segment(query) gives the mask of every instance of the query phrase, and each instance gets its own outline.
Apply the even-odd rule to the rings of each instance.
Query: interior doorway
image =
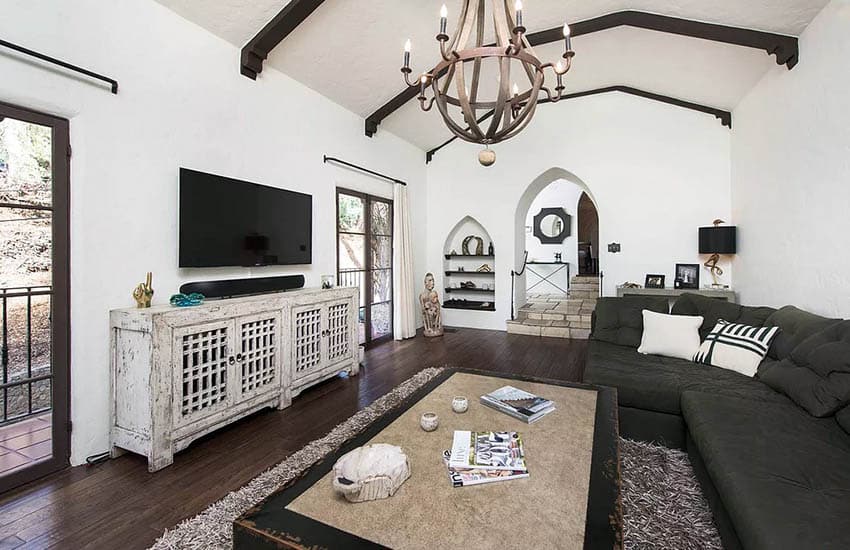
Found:
[[[579,199],[577,208],[578,226],[577,261],[579,275],[598,275],[599,271],[599,216],[595,205],[587,193],[583,192]]]
[[[70,452],[69,391],[70,357],[69,340],[69,125],[67,120],[0,103],[0,275],[0,449],[0,493],[67,466]]]

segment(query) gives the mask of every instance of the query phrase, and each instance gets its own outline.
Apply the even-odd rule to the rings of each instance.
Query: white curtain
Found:
[[[393,237],[394,243],[393,266],[393,284],[394,294],[393,298],[394,336],[396,340],[401,340],[414,337],[416,333],[416,294],[414,286],[413,261],[413,251],[411,239],[411,230],[410,209],[406,185],[394,184],[394,200]]]

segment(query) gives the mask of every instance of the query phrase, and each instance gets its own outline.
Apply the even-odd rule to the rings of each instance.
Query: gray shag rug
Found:
[[[711,513],[685,453],[658,446],[620,439],[621,471],[625,549],[723,550]],[[394,408],[423,385],[442,372],[443,368],[428,368],[413,376],[390,392],[337,426],[323,438],[314,441],[236,491],[232,492],[197,515],[166,531],[152,546],[153,550],[182,549],[191,550],[232,548],[232,523],[236,518],[286,484],[323,457],[337,449],[380,417]]]

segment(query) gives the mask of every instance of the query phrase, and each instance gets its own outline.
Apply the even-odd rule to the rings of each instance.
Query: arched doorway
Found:
[[[553,167],[542,173],[529,184],[521,196],[515,212],[514,269],[519,272],[523,270],[526,248],[526,222],[528,213],[536,197],[547,187],[554,182],[561,180],[572,183],[579,187],[582,191],[596,206],[598,214],[597,219],[604,219],[604,209],[600,208],[590,188],[581,178],[569,171],[559,167]],[[527,302],[526,278],[524,274],[515,278],[513,298],[516,305],[521,306]]]
[[[599,268],[598,255],[599,221],[604,212],[599,212],[592,193],[583,180],[566,170],[555,167],[546,171],[532,181],[521,196],[515,212],[514,270],[517,274],[513,279],[513,296],[516,315],[507,323],[508,333],[562,338],[583,339],[589,338],[591,318],[599,292],[599,281],[595,275],[581,276],[577,256],[580,214],[579,205],[580,199],[586,199],[593,207],[595,226],[591,242],[596,244],[593,255],[597,260],[593,268],[598,272]],[[571,264],[568,292],[562,293],[538,295],[533,279],[528,279],[529,267],[541,264],[556,252],[554,248],[535,252],[538,261],[532,264],[527,238],[529,213],[531,209],[542,205],[535,202],[542,193],[553,184],[562,185],[576,189],[568,204],[543,206],[560,207],[571,217],[572,240],[569,244],[570,251],[561,253],[562,262]],[[526,250],[530,262],[526,265]]]
[[[599,255],[599,217],[594,203],[585,191],[579,199],[577,210],[578,242],[577,259],[579,275],[597,275],[599,271],[598,263]]]

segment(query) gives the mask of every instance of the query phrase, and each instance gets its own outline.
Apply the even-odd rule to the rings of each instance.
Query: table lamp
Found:
[[[723,275],[723,271],[718,265],[721,254],[736,254],[737,236],[737,226],[721,226],[725,222],[719,219],[714,221],[714,227],[703,227],[699,228],[699,253],[712,255],[704,265],[711,271],[713,282],[713,287],[723,287],[718,281],[718,277]]]

